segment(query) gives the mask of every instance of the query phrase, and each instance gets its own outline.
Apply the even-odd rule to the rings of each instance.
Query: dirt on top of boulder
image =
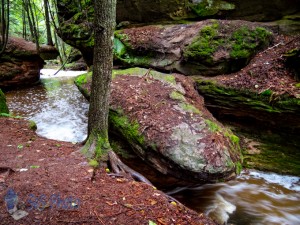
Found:
[[[291,68],[287,67],[286,63],[285,54],[291,50],[300,48],[300,35],[294,36],[277,35],[274,40],[273,45],[265,50],[257,54],[246,67],[235,73],[225,75],[221,75],[215,78],[218,81],[226,86],[238,89],[250,90],[258,93],[262,93],[265,91],[272,91],[276,95],[281,95],[286,94],[300,99],[300,89],[298,83],[295,78],[295,71]]]

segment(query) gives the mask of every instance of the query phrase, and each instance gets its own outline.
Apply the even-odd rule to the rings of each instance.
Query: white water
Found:
[[[235,180],[225,183],[211,184],[190,188],[179,188],[173,191],[172,195],[190,207],[200,212],[204,212],[221,223],[244,225],[276,224],[295,225],[300,224],[300,177],[284,176],[273,173],[267,173],[253,170],[243,174]],[[54,76],[55,70],[42,70],[42,85],[35,87],[6,93],[8,104],[10,109],[13,113],[35,121],[38,127],[37,133],[42,136],[53,139],[74,142],[83,141],[86,136],[86,130],[88,103],[79,92],[73,82],[73,77],[83,72],[61,71]]]
[[[270,224],[276,224],[295,225],[300,224],[300,178],[293,176],[285,176],[276,174],[251,170],[246,173],[242,173],[237,179],[226,183],[210,184],[186,189],[176,193],[171,194],[198,211],[203,212],[215,219],[220,223],[249,225]]]
[[[37,133],[38,135],[52,139],[63,141],[76,142],[82,141],[86,138],[87,120],[88,103],[77,89],[73,82],[74,77],[86,72],[84,71],[61,71],[55,75],[56,70],[48,69],[43,69],[41,72],[41,81],[43,85],[26,89],[11,91],[6,94],[8,104],[10,111],[16,115],[19,115],[36,122],[38,128]]]

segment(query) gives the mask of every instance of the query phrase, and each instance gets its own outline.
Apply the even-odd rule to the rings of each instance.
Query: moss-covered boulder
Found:
[[[37,54],[36,46],[34,43],[23,40],[25,39],[14,37],[9,37],[6,49],[0,57],[0,88],[7,89],[24,86],[31,86],[38,82],[40,77],[40,69],[42,69],[44,62],[38,53]]]
[[[150,67],[166,71],[177,71],[186,75],[215,75],[237,71],[244,67],[256,53],[269,45],[272,38],[272,33],[264,28],[259,26],[255,23],[240,21],[226,21],[209,20],[190,24],[170,25],[163,26],[156,25],[120,30],[115,33],[115,57],[117,61],[127,66],[135,66]]]
[[[273,132],[282,134],[282,139],[284,136],[289,143],[297,142],[300,146],[299,134],[300,130],[300,97],[291,96],[287,93],[279,94],[269,89],[262,91],[258,91],[246,89],[240,86],[240,88],[227,86],[223,84],[216,79],[210,78],[211,79],[197,77],[195,79],[197,84],[197,88],[199,92],[205,99],[207,107],[219,118],[231,121],[235,121],[235,123],[243,124],[248,130],[252,129],[254,131],[258,129],[270,130]]]
[[[300,47],[299,36],[296,37],[276,38],[273,47],[267,49],[254,57],[249,65],[235,73],[225,75],[221,75],[211,78],[195,76],[198,92],[205,98],[205,102],[211,112],[220,119],[228,120],[232,123],[237,123],[252,132],[258,132],[258,130],[263,130],[267,132],[277,133],[285,142],[298,144],[300,147],[299,131],[300,133],[300,84],[297,79],[299,64],[299,49]]]
[[[214,182],[218,180],[230,179],[241,170],[240,165],[241,160],[239,146],[239,139],[228,129],[221,124],[205,109],[203,98],[198,95],[194,88],[193,83],[190,79],[184,76],[173,74],[169,75],[138,68],[124,70],[117,70],[113,72],[113,78],[110,105],[109,121],[110,125],[110,132],[113,132],[126,140],[137,154],[148,163],[163,174],[167,174],[187,181],[198,182]],[[76,83],[85,96],[89,97],[89,87],[91,80],[91,73],[79,76]]]
[[[4,113],[6,114],[10,113],[9,112],[6,102],[6,99],[4,94],[0,88],[0,114]]]

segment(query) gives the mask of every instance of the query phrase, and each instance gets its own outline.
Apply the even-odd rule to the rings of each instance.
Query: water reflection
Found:
[[[73,142],[83,141],[86,136],[88,102],[84,98],[73,83],[74,75],[78,75],[78,72],[69,71],[69,72],[62,71],[58,74],[54,76],[55,70],[42,70],[41,85],[26,89],[11,91],[6,94],[8,105],[11,113],[22,116],[28,119],[33,120],[37,123],[37,134],[44,137],[57,140]]]

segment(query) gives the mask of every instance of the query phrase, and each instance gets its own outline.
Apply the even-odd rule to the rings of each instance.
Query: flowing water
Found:
[[[56,140],[74,142],[78,142],[82,141],[86,138],[87,120],[88,103],[78,90],[73,82],[75,76],[84,73],[83,71],[61,71],[55,75],[56,70],[48,69],[43,69],[41,72],[41,85],[35,86],[31,88],[11,91],[6,94],[7,102],[11,113],[21,116],[36,122],[38,128],[36,133],[41,136]]]
[[[215,184],[209,184],[200,186],[177,188],[169,193],[188,206],[200,212],[203,212],[214,218],[221,223],[249,225],[264,224],[288,224],[292,225],[300,224],[300,177],[284,176],[273,173],[266,173],[252,170],[243,173],[236,179],[230,182]],[[79,92],[73,82],[75,76],[79,74],[75,72],[66,72],[62,71],[53,77],[55,70],[42,70],[43,75],[41,77],[42,84],[31,88],[13,91],[6,93],[9,109],[13,113],[35,121],[38,127],[37,132],[40,136],[58,140],[73,142],[78,142],[85,139],[86,134],[88,103]]]

